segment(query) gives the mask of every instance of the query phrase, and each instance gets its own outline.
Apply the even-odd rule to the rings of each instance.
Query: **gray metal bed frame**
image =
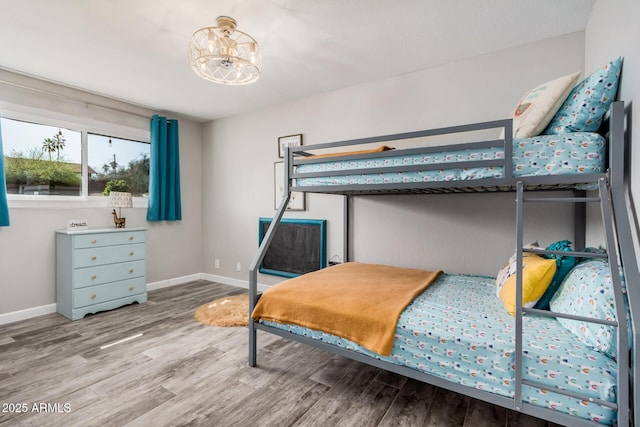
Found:
[[[260,296],[257,289],[257,272],[286,209],[292,191],[301,191],[344,195],[344,250],[345,262],[349,252],[349,237],[350,197],[356,195],[494,191],[516,191],[516,228],[517,272],[521,271],[523,252],[567,254],[552,251],[523,249],[523,214],[525,203],[573,203],[575,208],[575,247],[584,247],[586,228],[586,204],[592,202],[600,205],[607,248],[607,256],[612,273],[619,268],[623,268],[627,289],[627,297],[631,315],[632,347],[628,346],[628,336],[625,322],[615,322],[546,311],[517,307],[515,318],[515,397],[509,398],[448,381],[437,377],[275,328],[250,320],[249,325],[249,365],[255,367],[257,362],[257,329],[300,342],[374,366],[517,411],[565,425],[574,426],[595,425],[591,421],[530,404],[522,400],[522,385],[540,388],[580,399],[584,399],[618,410],[618,426],[635,425],[640,427],[639,385],[635,380],[636,369],[640,369],[640,354],[636,348],[640,331],[640,275],[632,236],[636,233],[630,206],[628,146],[630,138],[625,133],[625,105],[619,101],[612,104],[606,130],[602,132],[608,134],[608,172],[595,174],[525,177],[512,177],[512,123],[510,119],[466,125],[297,147],[287,149],[285,157],[285,196],[261,244],[249,270],[250,315]],[[397,150],[405,154],[419,154],[440,151],[451,151],[475,148],[501,147],[505,154],[503,159],[430,165],[420,165],[419,169],[455,169],[465,167],[499,166],[503,168],[503,177],[462,181],[380,184],[337,185],[295,187],[296,178],[336,175],[335,172],[296,173],[294,167],[313,150],[341,147],[352,148],[357,145],[482,130],[502,127],[506,138],[491,141]],[[522,377],[522,316],[526,313],[551,317],[562,317],[618,327],[618,355],[617,402],[613,404],[537,383]],[[540,190],[568,188],[578,184],[598,184],[597,197],[587,197],[586,191],[574,191],[574,197],[529,197],[529,190]],[[618,319],[625,319],[622,286],[619,274],[612,274]],[[416,165],[354,170],[354,174],[417,170]],[[332,157],[333,160],[389,156],[389,152]],[[518,274],[517,279],[516,302],[522,299],[522,277]],[[569,254],[581,257],[595,257],[590,253],[574,252]],[[327,160],[306,159],[305,163]]]

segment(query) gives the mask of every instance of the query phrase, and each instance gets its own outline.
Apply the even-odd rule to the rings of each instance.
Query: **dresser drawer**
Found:
[[[79,268],[103,265],[136,260],[141,260],[145,259],[145,243],[115,246],[80,249],[73,250],[73,268]]]
[[[138,277],[144,276],[146,272],[145,260],[143,260],[94,267],[78,268],[73,270],[73,285],[74,289],[91,286]]]
[[[108,246],[129,244],[144,243],[145,239],[145,231],[125,231],[123,232],[100,233],[90,234],[78,234],[73,237],[73,248],[75,249]]]
[[[144,276],[139,278],[129,279],[121,282],[111,283],[89,287],[78,289],[73,291],[74,304],[74,308],[78,308],[101,303],[112,300],[146,292],[146,285]]]

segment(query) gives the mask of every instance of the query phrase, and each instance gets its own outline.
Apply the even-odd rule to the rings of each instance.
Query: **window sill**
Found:
[[[90,197],[56,196],[14,195],[8,194],[7,196],[9,209],[35,208],[54,209],[67,209],[90,208],[109,208],[109,201],[107,197]],[[147,208],[148,204],[148,198],[144,197],[133,197],[133,208]]]

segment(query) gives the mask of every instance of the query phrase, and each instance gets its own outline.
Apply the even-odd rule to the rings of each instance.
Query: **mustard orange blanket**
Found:
[[[372,351],[382,355],[389,355],[392,351],[395,330],[400,314],[411,301],[436,279],[441,272],[436,272],[360,263],[345,263],[290,279],[266,290],[258,302],[252,315],[253,320],[266,320],[287,324],[294,324],[325,332],[348,339]]]

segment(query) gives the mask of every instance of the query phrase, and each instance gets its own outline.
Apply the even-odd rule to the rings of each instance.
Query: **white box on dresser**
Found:
[[[79,231],[56,230],[56,280],[57,312],[72,320],[82,319],[86,314],[117,308],[134,302],[143,303],[147,301],[146,282],[146,249],[145,244],[146,232],[145,228],[130,228],[114,229],[91,229]]]

